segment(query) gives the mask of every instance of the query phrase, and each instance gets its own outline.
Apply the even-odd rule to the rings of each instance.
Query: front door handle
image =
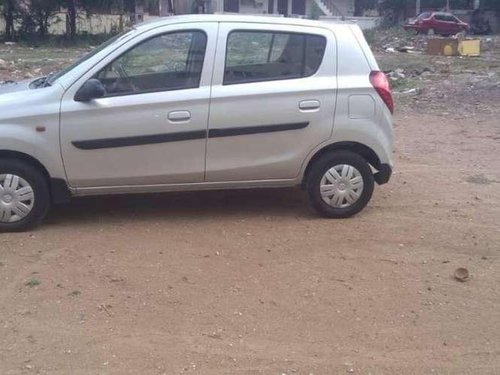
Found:
[[[173,111],[168,114],[168,119],[172,122],[183,122],[187,121],[191,119],[191,113],[188,111],[183,110],[179,111]]]
[[[316,110],[320,108],[320,102],[317,100],[304,100],[299,102],[299,109],[302,110]]]

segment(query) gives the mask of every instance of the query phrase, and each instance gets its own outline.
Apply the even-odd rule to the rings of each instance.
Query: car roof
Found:
[[[261,16],[239,15],[217,14],[199,14],[195,15],[183,15],[164,17],[160,17],[149,20],[140,24],[135,25],[135,28],[139,30],[144,31],[167,25],[185,23],[212,22],[250,23],[267,23],[297,26],[317,27],[328,28],[337,27],[342,24],[330,23],[314,20],[295,18],[289,18],[274,16]]]
[[[455,16],[451,13],[447,12],[443,12],[435,11],[437,12],[432,12],[433,15],[440,15]]]

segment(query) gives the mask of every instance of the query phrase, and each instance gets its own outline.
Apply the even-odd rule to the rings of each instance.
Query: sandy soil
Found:
[[[440,77],[446,73],[434,68],[435,75],[421,82],[425,88],[421,96],[398,99],[401,106],[395,118],[397,142],[395,175],[389,184],[378,188],[370,204],[360,215],[348,220],[322,220],[312,212],[300,190],[271,190],[191,193],[146,196],[86,198],[53,210],[43,226],[32,233],[0,235],[0,374],[218,374],[317,374],[498,374],[500,370],[500,158],[499,87],[493,85],[486,96],[478,96],[469,76]],[[69,59],[63,50],[43,58],[33,56],[33,49],[3,55],[8,64],[0,74],[0,79],[29,77],[35,68],[45,72]],[[467,267],[472,279],[461,284],[451,276],[457,267]],[[482,105],[461,106],[475,97]],[[451,85],[440,85],[438,78],[449,80]],[[493,65],[486,60],[485,71]]]
[[[397,115],[397,170],[390,184],[378,188],[369,208],[353,219],[334,221],[315,217],[299,190],[240,191],[81,199],[54,210],[39,231],[22,234],[3,234],[0,238],[0,373],[5,374],[337,374],[497,374],[500,368],[500,283],[499,266],[500,244],[500,160],[498,153],[500,130],[497,118],[455,119]],[[456,267],[467,267],[473,277],[463,284],[452,278]]]

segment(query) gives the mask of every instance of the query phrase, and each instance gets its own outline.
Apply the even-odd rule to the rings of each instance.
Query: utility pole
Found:
[[[447,0],[446,5],[446,11],[449,12],[450,10],[450,2],[451,1]]]
[[[421,0],[416,0],[416,16],[420,15],[421,11]]]

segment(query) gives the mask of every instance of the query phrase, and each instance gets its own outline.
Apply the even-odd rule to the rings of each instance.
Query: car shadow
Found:
[[[196,218],[198,220],[210,220],[216,217],[261,217],[274,216],[307,217],[311,218],[316,216],[309,206],[306,194],[296,187],[285,189],[262,189],[217,191],[183,192],[152,194],[128,195],[114,195],[91,197],[74,198],[69,204],[54,206],[45,221],[45,225],[58,225],[74,223],[100,222],[113,221],[111,222],[150,221]]]

